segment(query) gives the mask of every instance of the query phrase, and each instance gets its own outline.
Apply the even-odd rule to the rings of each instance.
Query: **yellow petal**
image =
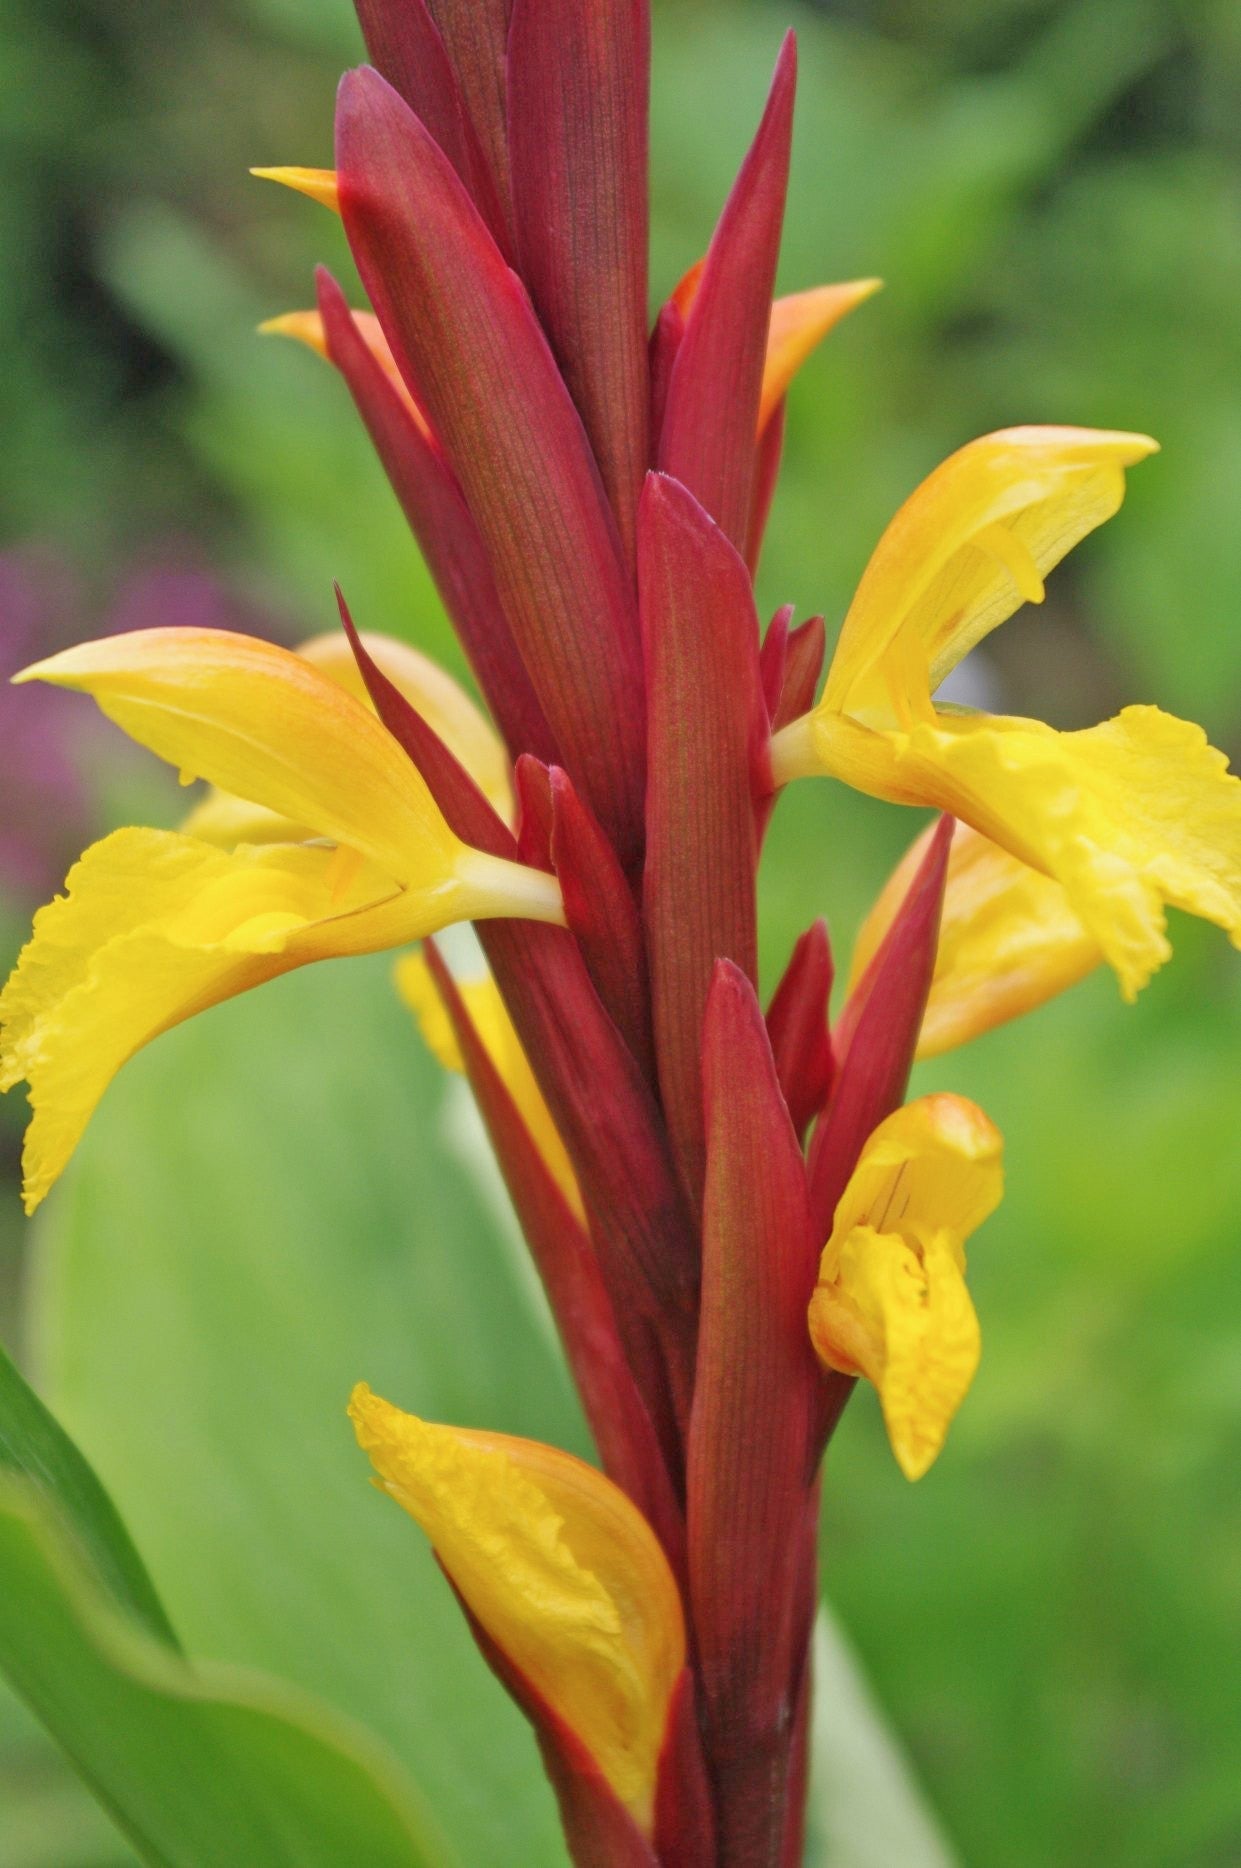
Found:
[[[934,974],[917,1050],[919,1060],[938,1055],[1031,1010],[1077,982],[1102,961],[1102,953],[1073,910],[1062,885],[1035,870],[965,824],[957,825],[951,846]],[[933,833],[933,825],[917,839],[890,877],[860,931],[852,957],[850,990],[862,975],[896,915]]]
[[[921,1097],[894,1112],[869,1137],[835,1213],[832,1235],[824,1251],[820,1275],[830,1275],[838,1240],[856,1228],[868,1226],[876,1230],[903,1232],[908,1226],[928,1231],[946,1230],[964,1241],[997,1207],[1003,1191],[1001,1136],[982,1110],[964,1097],[943,1093]]]
[[[505,1086],[549,1172],[582,1225],[587,1223],[579,1186],[568,1155],[493,977],[488,973],[480,978],[457,982],[467,1012],[492,1063]],[[453,1028],[424,956],[416,951],[399,958],[395,972],[398,992],[417,1020],[425,1043],[444,1068],[459,1073],[465,1069]]]
[[[340,210],[336,170],[295,166],[273,167],[252,167],[249,172],[254,177],[273,181],[302,193],[338,214]]]
[[[75,647],[23,671],[16,680],[39,679],[92,694],[103,711],[132,737],[189,776],[197,776],[367,855],[401,884],[423,878],[429,865],[450,870],[460,848],[412,763],[370,710],[301,657],[251,636],[209,629],[166,628],[132,632]]]
[[[62,1170],[105,1089],[125,1061],[159,1033],[201,1010],[310,960],[389,947],[430,931],[437,918],[437,897],[396,890],[388,877],[360,860],[342,876],[338,852],[323,848],[243,848],[230,855],[176,833],[127,828],[92,846],[70,873],[65,892],[37,914],[33,933],[0,997],[0,1090],[27,1079],[34,1115],[26,1139],[24,1160],[26,1209],[32,1212]]]
[[[373,313],[355,310],[351,314],[354,325],[424,436],[429,436],[431,431],[425,417],[409,392],[377,319]],[[285,313],[264,321],[258,328],[261,334],[286,336],[302,343],[326,360],[330,360],[325,328],[321,315],[316,309]]]
[[[837,1280],[817,1286],[810,1310],[811,1335],[820,1356],[832,1368],[865,1375],[877,1389],[892,1450],[903,1472],[912,1481],[922,1476],[937,1457],[950,1424],[974,1377],[980,1356],[980,1337],[976,1315],[951,1240],[942,1233],[908,1236],[861,1227],[846,1235],[840,1246]]]
[[[883,282],[873,278],[835,285],[826,285],[776,299],[772,307],[758,421],[760,435],[799,370],[822,340],[844,317],[880,289]]]
[[[895,1112],[870,1136],[836,1211],[809,1314],[810,1333],[819,1356],[831,1368],[868,1377],[878,1389],[893,1450],[906,1476],[918,1478],[936,1457],[952,1417],[972,1379],[979,1356],[978,1326],[964,1281],[966,1238],[994,1209],[1002,1193],[1001,1138],[982,1111],[961,1097],[938,1095],[920,1099]]]
[[[680,1596],[664,1555],[647,1522],[615,1484],[572,1456],[535,1442],[427,1423],[394,1408],[359,1384],[349,1406],[360,1445],[370,1456],[383,1488],[418,1521],[475,1618],[535,1693],[577,1734],[621,1802],[650,1834],[657,1768],[673,1689],[686,1660]]]
[[[941,713],[907,733],[870,731],[845,717],[808,717],[812,735],[802,745],[817,766],[876,796],[943,809],[962,819],[1016,857],[1062,884],[1070,908],[1116,972],[1125,997],[1131,999],[1169,955],[1165,904],[1216,922],[1241,947],[1241,783],[1198,727],[1145,705],[1088,730],[1060,734],[1039,722],[1003,717]]]
[[[459,761],[506,823],[513,823],[514,807],[509,758],[499,735],[460,683],[430,658],[403,641],[365,630],[361,635],[362,644],[385,676],[399,689]],[[337,629],[300,644],[297,654],[368,706],[370,699],[344,632]]]
[[[1059,427],[1023,427],[993,433],[969,443],[942,463],[904,504],[885,532],[864,573],[843,627],[821,706],[884,724],[926,714],[930,694],[974,645],[1026,601],[1041,601],[1043,578],[1078,541],[1118,510],[1124,495],[1124,470],[1156,449],[1157,443],[1140,434]]]

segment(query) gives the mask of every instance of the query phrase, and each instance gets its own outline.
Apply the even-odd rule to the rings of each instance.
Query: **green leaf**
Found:
[[[455,1158],[441,1071],[425,1055],[382,960],[308,969],[170,1032],[129,1064],[107,1096],[66,1184],[53,1192],[36,1250],[33,1340],[42,1389],[119,1501],[189,1653],[262,1669],[312,1692],[382,1737],[408,1768],[464,1861],[544,1868],[566,1861],[554,1805],[527,1725],[485,1667],[417,1527],[372,1488],[343,1410],[355,1380],[428,1417],[522,1433],[585,1451],[583,1427],[545,1323],[476,1168]]]
[[[82,1560],[82,1540],[65,1532],[44,1489],[30,1480],[0,1480],[0,1665],[21,1695],[51,1729],[144,1860],[175,1868],[337,1868],[346,1860],[366,1861],[368,1868],[417,1868],[447,1858],[425,1846],[420,1818],[374,1746],[297,1695],[232,1669],[194,1667],[124,1614]]]
[[[148,1575],[120,1517],[93,1470],[23,1378],[0,1345],[0,1475],[24,1480],[31,1495],[53,1506],[101,1586],[146,1629],[172,1647],[178,1643]]]

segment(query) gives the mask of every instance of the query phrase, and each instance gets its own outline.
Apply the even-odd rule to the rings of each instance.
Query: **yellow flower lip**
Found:
[[[837,1208],[808,1315],[812,1343],[824,1364],[844,1374],[866,1376],[877,1388],[894,1454],[909,1479],[921,1477],[938,1454],[952,1418],[972,1380],[981,1351],[977,1321],[965,1285],[964,1241],[997,1206],[1002,1190],[1002,1138],[980,1108],[961,1097],[943,1094],[924,1097],[898,1110],[871,1134]]]
[[[472,1614],[535,1695],[582,1741],[618,1798],[648,1835],[652,1828],[657,1774],[674,1689],[685,1664],[685,1627],[678,1588],[653,1530],[625,1494],[595,1469],[556,1448],[509,1436],[428,1423],[387,1403],[362,1383],[354,1389],[348,1409],[360,1446],[369,1454],[381,1487],[419,1523]]]
[[[249,172],[255,178],[273,181],[303,194],[338,214],[340,210],[337,175],[335,170],[300,166],[276,166],[272,167],[251,167]]]
[[[1159,449],[1153,438],[1138,433],[1033,425],[1000,430],[972,441],[947,458],[910,496],[885,531],[864,573],[843,627],[821,707],[869,718],[890,708],[893,678],[915,714],[924,710],[930,693],[975,644],[1027,600],[1040,600],[1044,576],[1078,541],[1117,510],[1124,496],[1124,471]]]

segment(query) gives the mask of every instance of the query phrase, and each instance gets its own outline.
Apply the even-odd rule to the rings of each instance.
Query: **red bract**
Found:
[[[578,1862],[693,1868],[792,1863],[800,1852],[816,1567],[817,1458],[851,1382],[819,1366],[805,1320],[834,1206],[868,1133],[902,1098],[930,976],[947,838],[938,838],[882,947],[829,1038],[830,948],[822,922],[800,940],[764,1020],[756,995],[758,852],[774,800],[769,737],[812,704],[824,650],[823,622],[779,611],[761,643],[751,578],[778,473],[787,370],[763,400],[772,299],[788,171],[795,77],[793,40],[782,49],[766,110],[707,250],[647,333],[647,17],[642,0],[514,0],[507,21],[503,0],[358,0],[375,64],[345,78],[338,113],[339,198],[345,227],[387,347],[355,321],[333,281],[320,278],[322,344],[349,384],[513,759],[517,817],[509,827],[344,620],[375,709],[422,774],[454,832],[473,846],[556,874],[567,927],[498,919],[478,928],[494,983],[573,1174],[567,1190],[443,958],[428,945],[429,968],[547,1293],[605,1470],[648,1517],[682,1596],[689,1665],[674,1693],[650,1799],[631,1799],[470,1611],[484,1654],[534,1721]]]

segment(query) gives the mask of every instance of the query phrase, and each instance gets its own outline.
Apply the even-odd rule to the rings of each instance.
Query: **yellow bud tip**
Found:
[[[296,166],[278,166],[274,167],[252,167],[249,172],[253,177],[273,181],[299,192],[320,203],[335,213],[341,212],[336,170]]]
[[[301,343],[323,358],[327,358],[327,343],[321,316],[316,310],[288,312],[265,320],[257,326],[258,334],[283,336]]]

